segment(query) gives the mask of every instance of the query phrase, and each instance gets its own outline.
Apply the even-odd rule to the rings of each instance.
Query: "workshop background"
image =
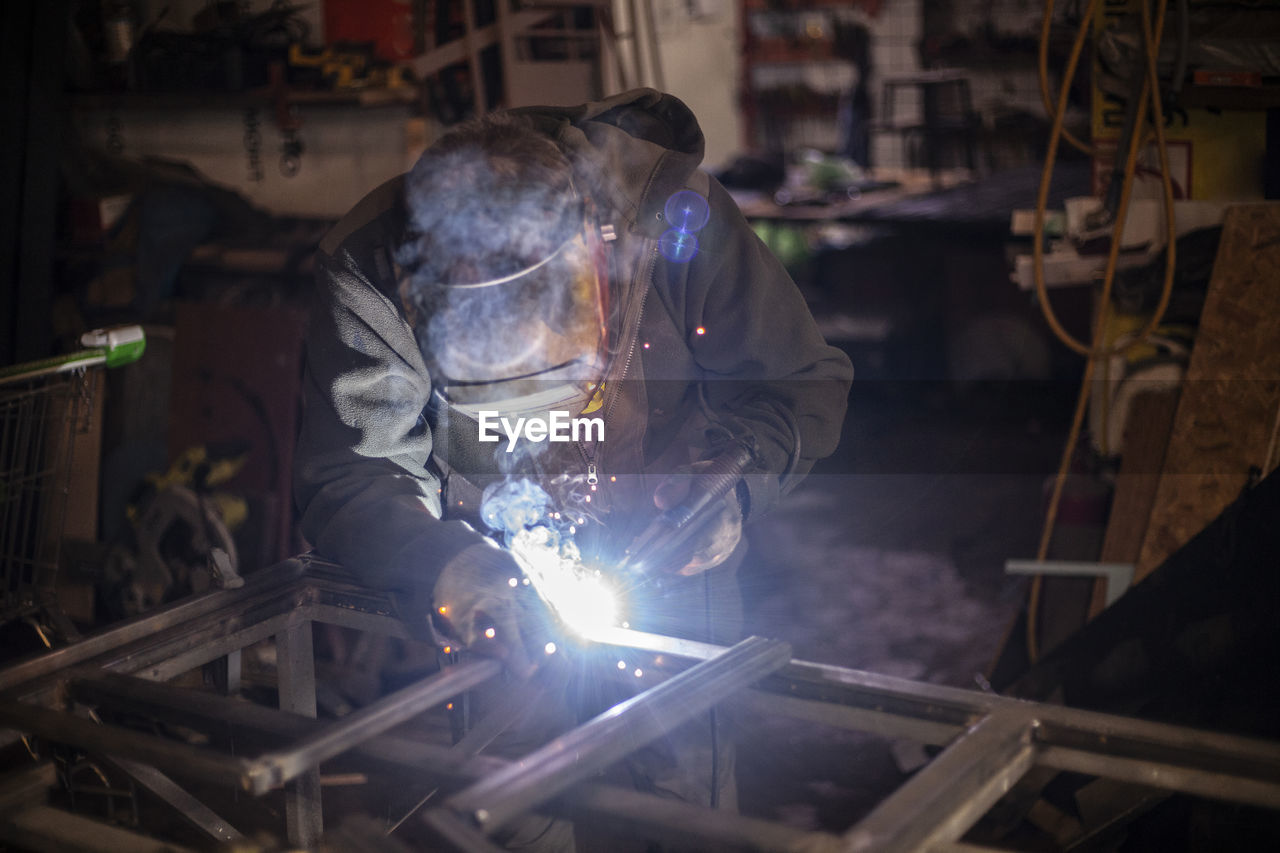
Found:
[[[0,495],[1,663],[275,563],[306,548],[294,524],[290,479],[313,251],[325,230],[371,188],[408,168],[423,149],[459,119],[505,106],[579,102],[643,84],[674,93],[692,107],[707,137],[706,165],[732,192],[755,229],[789,268],[829,340],[851,354],[856,374],[841,448],[751,532],[752,554],[742,572],[750,632],[789,641],[800,659],[1265,737],[1280,737],[1275,621],[1242,617],[1229,560],[1179,557],[1188,541],[1214,523],[1228,525],[1231,553],[1250,551],[1265,533],[1231,521],[1280,462],[1280,217],[1279,207],[1280,3],[1167,3],[1158,97],[1148,98],[1138,0],[1061,0],[1052,14],[1032,0],[522,0],[319,0],[306,4],[193,0],[31,0],[0,8],[8,119],[0,130],[0,366],[76,353],[90,329],[140,325],[146,353],[120,367],[95,367],[46,422],[36,487],[18,491],[21,424],[0,383]],[[930,758],[917,744],[758,719],[739,750],[743,810],[813,829],[844,829]],[[323,715],[363,705],[420,671],[422,650],[390,643],[349,645],[337,632],[321,638]],[[1104,849],[1214,850],[1236,825],[1275,843],[1276,823],[1179,797],[1154,807]],[[1078,807],[1041,803],[1017,829],[1026,849],[1067,850],[1086,822]],[[270,656],[246,660],[245,691],[273,685]],[[1157,590],[1118,619],[1107,614],[1132,583]],[[327,802],[365,803],[369,795],[338,786]],[[1210,599],[1227,602],[1208,615],[1185,605]]]

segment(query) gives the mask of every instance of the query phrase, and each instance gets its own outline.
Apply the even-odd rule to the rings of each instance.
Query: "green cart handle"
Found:
[[[82,335],[80,343],[87,349],[64,355],[0,368],[0,384],[9,383],[56,374],[75,371],[98,365],[114,368],[137,361],[145,350],[145,333],[140,325],[126,325],[90,331]]]

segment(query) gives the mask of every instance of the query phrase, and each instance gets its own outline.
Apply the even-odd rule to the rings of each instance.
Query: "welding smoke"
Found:
[[[521,478],[492,484],[484,491],[481,507],[481,516],[487,525],[509,543],[512,536],[521,530],[545,524],[550,517],[551,497],[540,487],[531,481]]]

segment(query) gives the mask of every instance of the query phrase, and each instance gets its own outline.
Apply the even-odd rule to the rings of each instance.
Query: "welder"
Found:
[[[798,288],[745,222],[726,190],[700,169],[704,138],[689,108],[671,95],[642,89],[579,107],[520,108],[467,122],[441,137],[408,173],[370,192],[325,238],[318,253],[318,291],[308,339],[305,409],[295,474],[303,534],[320,552],[349,568],[365,584],[391,591],[409,628],[442,643],[504,658],[513,679],[527,675],[538,655],[521,597],[520,570],[501,538],[529,509],[567,523],[584,564],[600,567],[638,563],[627,549],[662,511],[678,505],[727,452],[748,462],[682,550],[645,569],[654,582],[637,583],[627,611],[632,628],[720,643],[733,643],[743,630],[735,571],[743,555],[742,526],[763,514],[838,442],[852,370],[847,356],[824,342]],[[692,723],[633,761],[632,775],[642,789],[706,804],[734,806],[732,750]],[[499,839],[513,849],[572,849],[572,829],[533,821]],[[529,742],[575,723],[581,697],[542,708],[511,737]],[[600,421],[601,428],[564,441],[544,440],[557,413]],[[508,443],[480,429],[501,419],[545,422]]]

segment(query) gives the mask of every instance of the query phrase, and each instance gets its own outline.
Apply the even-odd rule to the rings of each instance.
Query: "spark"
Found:
[[[442,615],[447,615],[448,611],[448,607],[446,605],[442,605],[438,607],[438,612]]]
[[[616,483],[617,481],[617,477],[615,476],[611,476],[610,478],[610,482]]]
[[[492,627],[486,629],[484,633],[486,638],[490,639],[494,639],[496,636],[496,630]]]
[[[695,330],[695,334],[700,336],[705,335],[706,331],[705,327],[699,325]]]
[[[452,647],[450,646],[445,646],[443,650],[444,654],[448,655],[452,653]]]
[[[648,342],[644,342],[643,344],[643,348],[646,349],[650,349],[650,343]]]

